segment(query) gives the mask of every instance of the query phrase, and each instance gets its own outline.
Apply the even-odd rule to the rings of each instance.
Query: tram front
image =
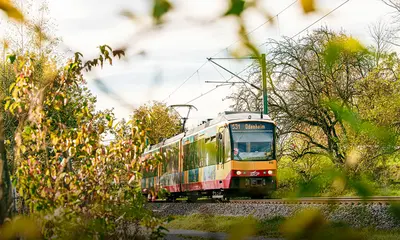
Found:
[[[270,196],[271,192],[277,188],[276,173],[277,175],[276,146],[276,127],[274,123],[267,121],[242,121],[229,124],[229,129],[231,138],[232,160],[231,167],[232,167],[230,188],[231,195],[242,196],[249,196],[253,198],[261,198]]]

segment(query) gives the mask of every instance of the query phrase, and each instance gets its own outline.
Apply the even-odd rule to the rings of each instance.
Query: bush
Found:
[[[100,46],[100,58],[83,63],[79,53],[75,54],[75,59],[46,79],[37,79],[35,74],[37,62],[33,56],[23,56],[15,58],[16,79],[10,88],[11,96],[5,101],[6,110],[18,120],[19,124],[15,137],[16,141],[15,151],[16,171],[12,180],[19,194],[27,204],[30,215],[41,229],[41,233],[45,239],[91,239],[95,238],[108,239],[117,239],[133,226],[152,229],[156,235],[160,235],[162,219],[155,218],[150,211],[145,209],[140,187],[141,170],[145,167],[151,167],[159,163],[160,157],[143,158],[142,155],[146,146],[147,133],[139,120],[127,123],[129,134],[115,126],[112,112],[95,112],[88,102],[78,98],[71,90],[85,83],[81,72],[111,59],[112,49],[107,46]],[[106,145],[102,143],[102,133],[109,131],[117,135],[116,140]],[[82,102],[83,106],[74,106]],[[80,234],[72,236],[76,232]]]
[[[302,195],[306,196],[313,195],[320,195],[329,194],[328,190],[332,182],[332,178],[335,173],[333,164],[328,158],[321,156],[307,156],[294,162],[288,157],[284,157],[280,159],[278,167],[278,190],[274,193],[274,197],[289,197],[295,195]]]

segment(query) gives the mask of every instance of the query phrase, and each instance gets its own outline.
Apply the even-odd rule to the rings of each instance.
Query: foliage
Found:
[[[116,146],[115,152],[122,151],[120,145],[103,146],[99,143],[101,138],[95,131],[121,132],[121,128],[112,129],[112,118],[110,112],[93,113],[88,102],[84,101],[75,105],[70,103],[79,98],[79,92],[84,93],[85,89],[72,88],[82,80],[81,70],[90,71],[93,66],[102,65],[105,59],[112,63],[111,53],[120,57],[124,52],[120,50],[113,51],[106,45],[100,47],[101,56],[82,64],[80,52],[75,54],[75,60],[70,62],[62,71],[47,72],[55,75],[43,77],[35,66],[42,66],[52,63],[44,57],[44,63],[39,60],[42,53],[41,39],[48,41],[53,39],[45,33],[43,26],[24,21],[26,12],[16,7],[10,0],[1,0],[0,9],[12,19],[23,22],[22,29],[26,26],[36,31],[39,41],[34,41],[38,48],[28,50],[23,48],[7,58],[16,66],[17,74],[15,83],[11,86],[11,94],[5,103],[5,107],[15,121],[14,129],[16,133],[15,140],[11,145],[15,152],[17,174],[13,179],[25,199],[29,197],[30,211],[43,213],[45,207],[51,213],[58,206],[67,204],[66,212],[72,207],[83,208],[88,200],[91,206],[97,201],[104,201],[110,196],[105,193],[98,197],[99,192],[93,191],[94,197],[90,195],[86,197],[81,196],[86,191],[77,191],[80,181],[88,181],[83,175],[88,171],[95,171],[99,174],[107,161],[115,161],[116,157],[124,158],[124,154],[109,153]],[[165,15],[175,7],[171,2],[164,0],[153,0],[152,16],[156,25],[163,23]],[[256,1],[250,1],[245,7],[237,9],[237,4],[232,4],[235,15],[239,18],[240,32],[245,46],[251,50],[257,55],[257,50],[247,37],[245,26],[241,20],[241,13],[252,7],[256,8]],[[137,135],[140,129],[140,123],[133,121],[132,131]],[[137,160],[143,145],[135,146],[133,156]],[[117,137],[117,142],[123,145],[126,134],[126,130],[123,136]],[[110,179],[102,179],[100,189],[110,183]],[[59,68],[58,61],[52,67],[46,66],[46,70]],[[125,15],[135,19],[129,11],[125,11]],[[119,185],[119,179],[114,176],[114,184]],[[22,54],[27,52],[36,53],[30,56]],[[109,177],[113,170],[104,175]],[[103,126],[106,120],[110,126]],[[101,154],[92,156],[98,150]],[[240,5],[241,1],[231,1]],[[77,204],[83,199],[85,204]],[[2,168],[0,172],[9,170]],[[69,200],[77,200],[68,204]],[[73,90],[68,93],[68,87]],[[139,136],[144,137],[143,131]],[[81,107],[77,109],[67,107]],[[94,182],[87,182],[94,186]],[[121,170],[116,167],[115,171]],[[77,216],[82,212],[78,211]]]
[[[274,197],[291,197],[299,195],[325,196],[328,195],[332,196],[340,195],[345,193],[344,189],[337,189],[333,186],[332,188],[333,180],[329,173],[334,171],[334,166],[329,158],[318,156],[309,155],[302,159],[294,162],[288,157],[284,157],[280,159],[279,163],[278,186],[278,190],[273,193]],[[307,190],[311,187],[313,188],[311,192]]]
[[[19,124],[16,134],[15,156],[17,163],[16,175],[12,179],[19,193],[25,200],[32,216],[37,216],[44,238],[69,238],[73,229],[80,228],[80,234],[77,238],[98,236],[108,238],[116,238],[118,227],[127,221],[143,225],[152,229],[160,225],[157,219],[152,217],[149,211],[143,208],[143,200],[137,181],[140,177],[141,168],[151,164],[153,160],[140,158],[146,146],[146,133],[139,121],[132,121],[130,135],[104,146],[101,142],[101,133],[114,128],[112,114],[105,112],[95,113],[91,98],[77,99],[85,89],[80,87],[84,82],[82,71],[87,71],[107,60],[112,63],[111,55],[117,55],[109,46],[100,46],[100,54],[98,58],[86,62],[82,61],[80,53],[76,53],[74,58],[64,68],[57,70],[51,63],[43,62],[42,67],[51,71],[37,77],[35,67],[42,60],[34,55],[12,57],[11,63],[15,66],[17,78],[10,88],[11,97],[6,98],[5,108],[18,119]],[[117,130],[117,134],[123,134]]]
[[[177,134],[181,131],[181,127],[180,118],[178,114],[170,108],[169,108],[163,103],[154,101],[152,104],[145,104],[134,110],[133,121],[141,121],[142,126],[143,125],[147,132],[150,144],[155,144],[159,142],[163,139],[171,137]]]
[[[376,65],[374,54],[361,45],[357,40],[342,33],[337,33],[321,28],[298,40],[286,39],[282,41],[270,41],[268,58],[269,86],[268,92],[270,113],[273,119],[277,121],[280,129],[279,133],[282,140],[281,152],[295,161],[317,155],[329,157],[333,163],[343,166],[355,159],[362,160],[352,171],[359,172],[363,169],[372,169],[385,161],[387,157],[398,150],[394,147],[399,139],[393,132],[399,132],[396,117],[399,113],[398,104],[398,89],[399,84],[396,76],[399,60],[395,54],[388,54],[380,53],[378,65]],[[260,111],[262,106],[261,97],[262,93],[244,85],[227,98],[234,100],[232,107],[236,110]],[[249,73],[249,82],[257,86],[261,86],[260,68],[256,65]],[[353,158],[360,152],[364,152],[359,157]]]
[[[6,13],[8,17],[17,21],[24,21],[24,16],[14,5],[10,0],[1,0],[0,3],[0,9]]]

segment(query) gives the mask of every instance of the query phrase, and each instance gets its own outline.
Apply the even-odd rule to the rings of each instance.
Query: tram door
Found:
[[[216,137],[217,149],[217,155],[216,153],[217,159],[217,170],[219,169],[223,169],[224,167],[223,163],[224,163],[224,143],[224,137],[223,132],[219,132]]]

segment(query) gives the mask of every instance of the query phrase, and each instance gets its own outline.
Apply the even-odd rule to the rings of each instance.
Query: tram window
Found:
[[[230,138],[231,138],[229,133],[229,129],[227,127],[224,132],[225,132],[224,135],[225,139],[224,140],[225,158],[225,162],[227,160],[229,161],[231,158],[231,142]]]
[[[239,142],[237,143],[237,147],[240,153],[241,152],[247,152],[247,143],[243,142],[245,143],[241,142]]]
[[[167,172],[170,173],[178,171],[178,148],[177,144],[174,144],[166,148],[166,156]]]
[[[187,144],[183,146],[184,153],[183,166],[184,170],[188,170],[189,168],[189,144]]]
[[[152,177],[157,176],[157,168],[153,169],[150,169],[152,170],[148,169],[143,171],[143,176],[144,178],[148,178]]]
[[[207,166],[215,165],[217,164],[216,157],[216,149],[217,151],[216,144],[216,138],[217,137],[214,136],[210,137],[205,146],[206,150],[206,162]]]
[[[167,167],[167,172],[170,173],[172,172],[173,163],[172,160],[172,151],[171,147],[168,147],[167,150],[167,155],[166,159]]]
[[[177,143],[173,145],[171,149],[171,172],[177,172],[178,170],[179,154],[179,144]]]
[[[206,166],[206,162],[205,160],[207,152],[206,151],[205,144],[205,140],[204,138],[199,140],[198,141],[198,153],[199,159],[198,157],[199,163],[199,167],[203,167]]]
[[[162,161],[161,174],[163,174],[167,172],[168,160],[168,154],[167,152],[168,150],[164,148],[163,150],[162,148]]]
[[[190,157],[189,160],[190,164],[189,165],[189,169],[193,169],[196,168],[197,154],[197,142],[193,142],[191,143],[190,144],[190,149],[189,147],[190,155],[189,153]]]
[[[251,148],[250,151],[253,152],[262,152],[271,151],[271,143],[264,143],[254,142],[251,144]]]
[[[143,177],[145,178],[149,178],[154,177],[158,175],[158,167],[156,167],[152,169],[148,168],[149,169],[143,169]],[[154,151],[156,152],[147,153],[146,156],[151,155],[149,156],[153,156],[159,152],[160,151]]]
[[[199,159],[198,147],[199,143],[198,141],[194,141],[194,142],[184,145],[184,170],[188,170],[196,168],[200,167],[199,166]]]
[[[274,151],[273,147],[274,141],[274,125],[269,123],[255,122],[247,122],[235,124],[234,129],[231,125],[232,138],[234,149],[234,159],[239,160],[265,160],[274,159]]]

